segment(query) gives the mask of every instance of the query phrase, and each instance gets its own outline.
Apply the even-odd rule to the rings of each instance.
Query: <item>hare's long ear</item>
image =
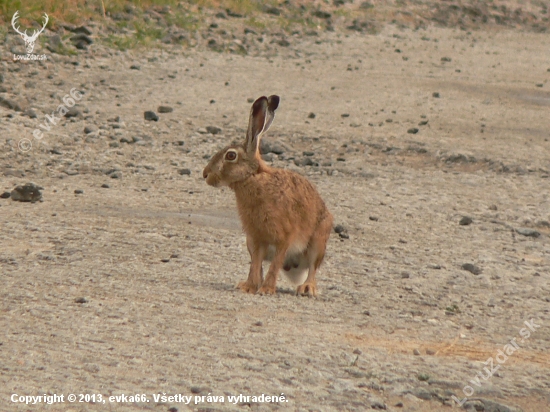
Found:
[[[274,118],[274,112],[277,108],[279,103],[279,97],[274,95],[267,98],[263,96],[257,99],[252,105],[247,133],[245,143],[246,152],[251,155],[255,155],[259,148],[261,136],[270,126]]]

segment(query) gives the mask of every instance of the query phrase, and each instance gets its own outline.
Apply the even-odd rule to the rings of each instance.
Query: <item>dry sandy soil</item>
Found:
[[[31,181],[43,187],[43,202],[27,203],[0,198],[0,397],[0,410],[129,411],[242,410],[337,411],[375,409],[395,411],[443,411],[460,407],[451,397],[468,398],[463,408],[481,411],[550,411],[550,148],[549,35],[510,30],[493,32],[430,28],[416,31],[388,26],[377,35],[332,33],[292,38],[290,46],[252,56],[167,48],[120,53],[91,48],[77,57],[50,56],[46,62],[2,63],[6,97],[26,100],[37,118],[1,107],[1,190]],[[247,295],[234,288],[248,273],[249,259],[231,191],[213,189],[203,182],[202,171],[212,153],[232,141],[243,139],[251,98],[278,93],[282,100],[266,143],[279,154],[266,154],[272,165],[299,171],[314,182],[344,233],[331,235],[326,260],[318,276],[319,298],[297,298],[291,285],[281,278],[275,296]],[[73,87],[84,92],[77,117],[59,120],[39,142],[32,134]],[[9,401],[11,396],[45,394],[101,394],[107,402],[25,405]],[[229,402],[228,395],[283,395],[286,403]],[[109,395],[146,394],[148,402],[109,403]],[[173,112],[160,114],[159,122],[144,121],[144,113],[161,105],[172,106]],[[154,400],[153,394],[194,396],[190,404]],[[32,148],[24,153],[17,145],[23,137],[31,140]],[[225,403],[207,403],[207,395],[224,396]],[[222,128],[216,135],[205,131],[208,125]],[[498,369],[489,377],[490,357]],[[205,403],[194,404],[195,396],[204,396]],[[473,223],[458,224],[467,215]],[[518,348],[505,347],[513,339]]]

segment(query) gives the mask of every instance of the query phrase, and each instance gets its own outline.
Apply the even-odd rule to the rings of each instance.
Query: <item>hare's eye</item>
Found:
[[[227,151],[225,155],[225,160],[230,161],[235,161],[237,157],[237,153],[235,151],[231,150],[229,151]]]

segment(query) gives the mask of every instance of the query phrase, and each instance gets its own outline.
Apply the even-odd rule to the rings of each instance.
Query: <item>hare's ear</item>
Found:
[[[259,145],[262,134],[267,131],[273,121],[275,112],[279,103],[279,96],[273,95],[268,98],[264,96],[257,99],[253,104],[251,110],[247,134],[245,144],[246,152],[251,155],[254,155],[259,149]]]

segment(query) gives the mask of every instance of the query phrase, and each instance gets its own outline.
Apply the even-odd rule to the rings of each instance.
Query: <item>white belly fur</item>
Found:
[[[297,242],[292,245],[289,248],[286,255],[285,262],[290,259],[293,261],[294,265],[298,262],[298,267],[292,267],[288,272],[281,268],[280,273],[287,277],[290,282],[295,285],[300,285],[304,283],[307,278],[309,266],[308,258],[303,253],[307,247],[306,243]],[[274,246],[270,245],[268,248],[268,252],[265,261],[272,261],[276,251]]]

